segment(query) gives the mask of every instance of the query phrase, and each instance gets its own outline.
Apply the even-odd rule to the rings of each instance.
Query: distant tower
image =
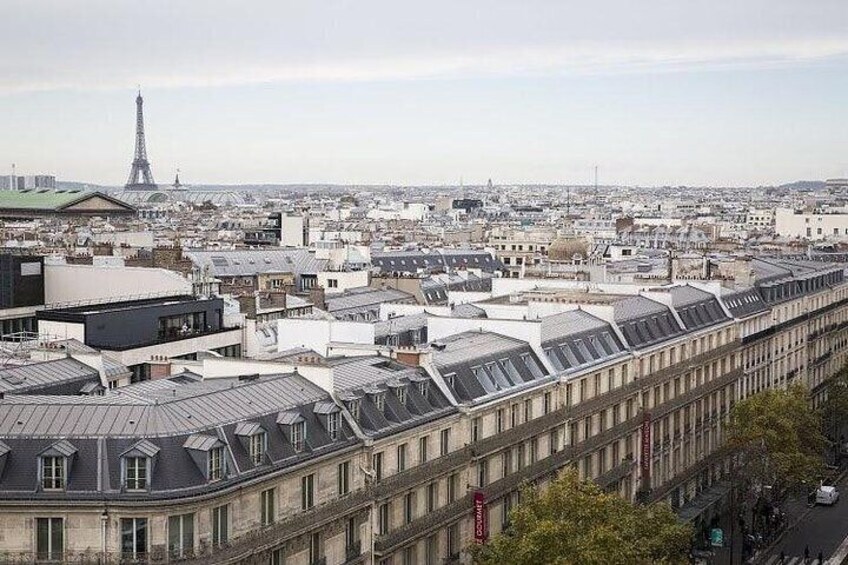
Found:
[[[157,186],[154,180],[146,152],[146,148],[143,117],[143,99],[139,91],[136,100],[137,109],[136,126],[136,134],[134,158],[128,180],[124,187],[129,190],[157,190]]]
[[[179,178],[179,169],[177,169],[175,178],[173,186],[173,189],[178,190],[182,188],[182,185]]]

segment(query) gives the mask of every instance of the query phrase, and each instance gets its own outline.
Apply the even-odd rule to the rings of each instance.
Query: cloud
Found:
[[[817,38],[812,40],[678,43],[674,44],[650,43],[580,42],[562,45],[490,46],[465,49],[439,50],[429,53],[395,53],[383,56],[325,58],[302,63],[246,54],[232,56],[223,60],[189,54],[175,55],[170,61],[153,61],[141,67],[113,65],[39,69],[17,74],[3,73],[0,77],[0,91],[33,91],[78,88],[127,88],[139,83],[147,87],[194,87],[286,83],[347,82],[431,79],[450,79],[495,76],[541,76],[555,74],[581,74],[670,72],[733,67],[755,68],[806,64],[848,57],[848,38]]]
[[[315,2],[276,0],[148,0],[139,3],[114,0],[5,0],[0,7],[0,91],[27,91],[78,88],[126,88],[142,82],[146,87],[168,87],[286,83],[376,81],[497,76],[602,73],[669,72],[697,69],[802,65],[848,56],[848,37],[844,25],[848,4],[843,0],[817,0],[814,11],[806,0],[749,0],[723,3],[712,0],[689,0],[685,2],[614,0],[573,1],[569,0],[430,0],[422,4],[392,0],[323,0]]]

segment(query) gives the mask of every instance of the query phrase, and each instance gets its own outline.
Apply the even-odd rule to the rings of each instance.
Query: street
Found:
[[[820,551],[826,562],[848,535],[848,500],[843,499],[848,492],[848,481],[844,478],[837,484],[842,497],[835,506],[817,506],[809,510],[797,526],[784,537],[768,554],[756,562],[768,565],[780,564],[781,550],[785,556],[785,563],[793,565],[804,563],[805,548],[809,549],[810,563],[815,563]]]

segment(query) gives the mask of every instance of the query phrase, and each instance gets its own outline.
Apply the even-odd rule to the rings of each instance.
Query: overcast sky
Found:
[[[0,11],[0,172],[17,163],[19,174],[49,172],[62,179],[123,185],[132,159],[136,84],[142,85],[149,155],[157,182],[170,182],[177,167],[186,183],[310,182],[415,184],[434,183],[534,182],[588,183],[597,163],[602,183],[752,185],[847,175],[848,163],[848,0],[639,0],[389,1],[59,0],[1,0]]]

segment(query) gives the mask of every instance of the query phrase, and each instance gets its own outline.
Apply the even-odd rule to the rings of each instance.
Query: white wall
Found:
[[[277,351],[284,351],[298,347],[306,347],[323,355],[327,355],[327,345],[331,342],[362,344],[373,344],[375,339],[375,331],[374,324],[365,322],[352,322],[333,320],[319,320],[291,318],[278,320],[278,338]]]
[[[289,216],[283,215],[281,221],[281,238],[280,245],[291,247],[302,247],[308,244],[304,239],[303,229],[304,227],[304,220],[302,216]]]
[[[56,265],[50,264],[44,266],[45,282],[45,300],[46,304],[82,301],[113,301],[117,298],[154,294],[191,294],[192,290],[191,282],[175,272],[164,269],[137,267],[79,265]]]
[[[80,323],[75,323],[56,321],[38,320],[38,330],[39,334],[45,334],[62,339],[76,339],[84,343],[85,341],[85,331],[84,324]]]
[[[328,295],[336,293],[340,293],[353,288],[368,286],[370,282],[370,273],[365,270],[360,271],[338,272],[319,272],[317,275],[318,284],[323,287]],[[333,288],[329,287],[328,280],[335,280],[337,286]]]
[[[775,232],[779,235],[786,237],[794,237],[807,238],[815,240],[828,239],[837,239],[841,240],[848,239],[848,214],[796,214],[790,209],[778,208],[775,214]]]

